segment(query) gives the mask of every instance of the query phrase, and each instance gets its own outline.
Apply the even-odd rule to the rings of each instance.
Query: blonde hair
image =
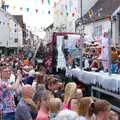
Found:
[[[68,104],[70,99],[75,95],[77,87],[76,83],[72,82],[68,83],[65,87],[64,101],[64,104]]]
[[[90,110],[92,103],[92,97],[84,97],[80,99],[79,107],[78,112],[80,116],[84,116],[89,115],[87,116],[91,117],[93,113],[94,112]]]
[[[108,120],[118,120],[119,118],[118,114],[116,112],[112,111],[110,111]]]
[[[61,101],[59,98],[51,98],[50,101],[50,112],[53,113],[58,113],[60,111],[62,102]]]

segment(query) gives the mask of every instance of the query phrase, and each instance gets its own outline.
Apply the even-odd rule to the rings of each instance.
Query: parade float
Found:
[[[117,55],[113,54],[114,50],[112,45],[109,46],[109,44],[104,42],[105,41],[101,42],[97,40],[91,41],[87,41],[84,37],[84,39],[79,36],[81,35],[74,33],[53,33],[53,38],[52,42],[48,44],[47,49],[48,49],[48,53],[46,59],[46,68],[49,73],[59,74],[60,72],[65,73],[65,77],[66,77],[70,80],[78,81],[76,82],[81,84],[78,85],[83,86],[85,90],[85,94],[89,96],[91,95],[94,99],[103,98],[107,99],[112,103],[113,107],[113,109],[117,111],[118,112],[120,112],[120,70],[119,72],[120,68],[119,66],[120,62],[120,53],[117,57],[112,57]],[[118,53],[120,51],[119,47],[117,47],[116,49]],[[105,38],[103,39],[101,40],[105,40]]]

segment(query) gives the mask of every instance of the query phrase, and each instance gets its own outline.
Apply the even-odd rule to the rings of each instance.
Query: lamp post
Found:
[[[81,0],[80,6],[81,10],[80,8],[81,14],[81,18],[80,31],[79,30],[80,34],[80,42],[81,40],[80,47],[81,53],[80,64],[80,68],[82,71],[83,61],[83,57],[82,59],[83,55],[83,42],[84,36],[84,32],[83,19],[83,1]]]

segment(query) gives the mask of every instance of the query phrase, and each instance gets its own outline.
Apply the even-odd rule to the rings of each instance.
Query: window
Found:
[[[18,38],[15,38],[14,42],[17,43],[18,43]]]
[[[94,27],[94,36],[97,37],[103,36],[102,35],[102,25],[97,25],[95,26]]]

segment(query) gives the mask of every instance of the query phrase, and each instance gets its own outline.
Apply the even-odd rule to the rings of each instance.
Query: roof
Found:
[[[106,16],[111,16],[115,10],[119,7],[120,7],[120,0],[98,0],[95,4],[83,17],[83,23],[86,23],[84,24],[88,23],[98,20],[106,18]],[[76,23],[76,25],[80,24],[78,23],[81,22],[81,19],[79,18]]]
[[[53,22],[52,24],[50,24],[46,29],[45,27],[45,31],[46,31],[53,28],[54,26]]]
[[[13,15],[13,16],[20,25],[21,25],[25,24],[23,22],[23,16],[21,15]]]

